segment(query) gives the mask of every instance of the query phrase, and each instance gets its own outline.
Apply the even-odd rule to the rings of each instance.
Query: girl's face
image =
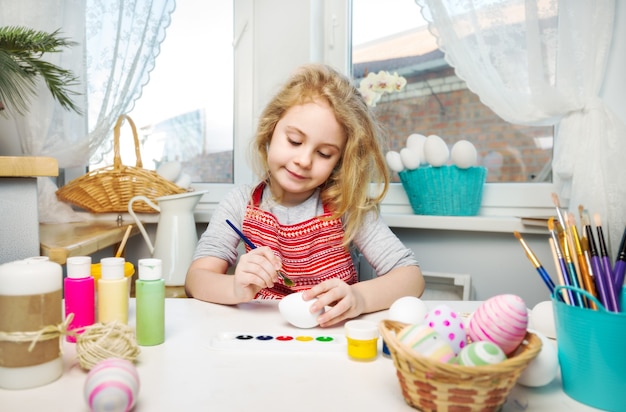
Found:
[[[315,190],[327,180],[342,155],[346,137],[333,112],[328,104],[322,100],[315,101],[295,106],[287,110],[274,129],[268,150],[268,161],[270,174],[271,188],[274,196],[280,199],[283,206],[291,206],[296,205],[307,199]]]

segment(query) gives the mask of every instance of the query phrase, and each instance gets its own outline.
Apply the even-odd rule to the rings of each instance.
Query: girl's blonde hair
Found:
[[[341,157],[329,178],[320,188],[322,201],[332,212],[332,218],[343,217],[345,234],[343,243],[347,247],[353,239],[357,230],[364,222],[366,214],[377,207],[386,194],[389,184],[389,174],[379,142],[379,126],[360,93],[351,83],[349,79],[329,66],[318,64],[309,64],[299,68],[270,101],[261,115],[252,148],[252,158],[256,173],[263,181],[268,179],[269,167],[267,161],[269,144],[277,123],[291,107],[322,99],[328,102],[345,134],[346,143]],[[377,194],[370,196],[370,183],[378,183],[379,189]]]

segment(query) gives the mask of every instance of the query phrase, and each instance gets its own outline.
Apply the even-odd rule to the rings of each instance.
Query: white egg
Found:
[[[176,181],[180,174],[182,169],[182,166],[180,162],[166,162],[159,166],[156,170],[157,174],[168,180],[173,182]]]
[[[449,158],[450,152],[448,147],[442,138],[436,135],[429,135],[424,143],[424,157],[427,163],[434,167],[442,166],[448,162]]]
[[[543,301],[535,305],[531,311],[529,317],[529,326],[538,331],[549,338],[556,339],[556,330],[553,309],[553,305],[552,301]]]
[[[406,143],[406,147],[412,150],[418,154],[421,164],[425,164],[426,162],[424,156],[424,144],[426,140],[426,136],[419,134],[412,134],[408,136]]]
[[[477,161],[477,151],[474,145],[470,142],[466,140],[460,140],[453,145],[450,156],[453,164],[455,164],[458,168],[465,169],[476,165]]]
[[[428,308],[425,302],[418,298],[413,296],[404,296],[394,301],[388,311],[388,319],[409,324],[417,324],[423,322],[428,311]]]
[[[404,167],[409,170],[412,170],[418,168],[420,164],[420,159],[418,154],[414,151],[408,148],[403,148],[400,152],[400,156]]]
[[[310,310],[310,306],[318,300],[314,298],[305,302],[302,297],[302,292],[298,292],[287,295],[279,301],[279,311],[286,321],[299,328],[311,328],[317,326],[318,324],[317,318],[324,313],[324,309],[312,313]]]
[[[534,333],[541,339],[542,347],[538,354],[528,365],[520,375],[517,381],[518,384],[529,387],[537,387],[544,386],[552,382],[557,375],[559,367],[557,350],[554,342],[549,339],[544,335],[536,330],[528,329],[528,331]]]
[[[404,167],[400,153],[395,151],[388,151],[386,154],[386,160],[388,165],[391,170],[395,172],[399,172],[404,170]]]

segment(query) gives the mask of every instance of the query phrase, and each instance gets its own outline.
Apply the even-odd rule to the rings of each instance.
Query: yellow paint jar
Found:
[[[360,320],[347,321],[345,325],[345,333],[347,340],[347,352],[349,357],[354,360],[361,361],[371,361],[377,358],[379,331],[376,323],[370,321]]]

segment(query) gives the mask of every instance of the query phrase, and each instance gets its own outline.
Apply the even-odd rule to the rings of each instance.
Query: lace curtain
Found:
[[[591,215],[598,213],[607,232],[614,257],[626,222],[623,206],[626,202],[626,187],[623,183],[623,156],[626,151],[626,126],[605,104],[598,95],[603,81],[612,38],[615,0],[584,1],[532,0],[416,0],[447,61],[483,103],[505,120],[514,124],[542,126],[557,125],[554,143],[553,174],[561,202],[569,204],[569,210],[578,218],[578,206],[583,205]]]
[[[99,147],[99,153],[105,153],[111,150],[113,126],[120,114],[131,112],[135,100],[140,97],[143,86],[147,84],[167,28],[171,20],[171,14],[175,7],[175,0],[121,0],[113,2],[109,0],[88,0],[86,18],[87,23],[86,38],[87,49],[88,105],[89,154],[93,155]],[[100,148],[106,140],[105,149]],[[85,157],[83,164],[88,163]]]
[[[19,2],[12,0],[0,0],[0,25],[20,25],[51,32],[61,27],[62,35],[80,44],[64,52],[45,55],[50,62],[83,75],[83,85],[75,90],[82,94],[74,99],[84,110],[83,116],[64,110],[53,99],[43,84],[39,86],[37,98],[33,99],[29,113],[24,116],[12,115],[10,121],[14,123],[24,155],[56,157],[60,168],[81,167],[88,163],[91,156],[111,138],[114,124],[120,114],[131,111],[134,102],[141,94],[142,87],[147,83],[172,13],[175,7],[175,0],[23,0]],[[58,201],[54,193],[58,187],[48,179],[39,179],[39,200],[40,222],[62,222],[82,219],[69,206]]]

